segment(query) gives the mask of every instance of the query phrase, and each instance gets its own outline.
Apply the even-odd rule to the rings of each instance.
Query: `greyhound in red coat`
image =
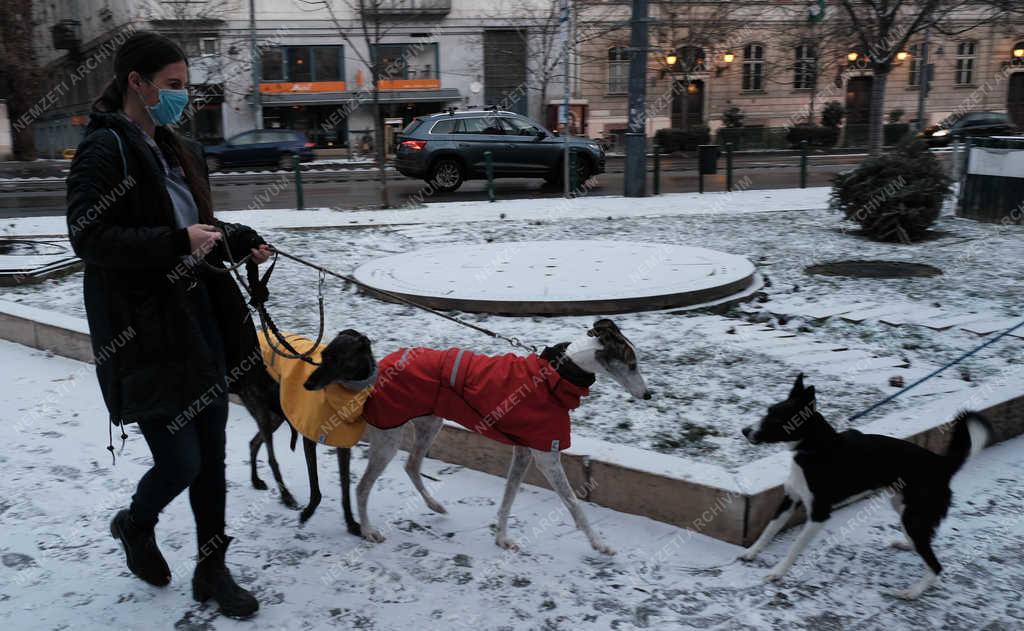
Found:
[[[501,548],[519,549],[506,531],[510,510],[532,458],[553,490],[557,493],[595,550],[607,554],[615,553],[591,527],[561,466],[560,451],[569,446],[569,411],[577,406],[598,374],[609,376],[636,398],[652,398],[638,367],[636,349],[611,320],[601,319],[580,339],[545,349],[541,355],[488,357],[458,350],[402,349],[380,361],[378,383],[363,410],[367,425],[364,437],[370,444],[369,461],[356,493],[362,533],[365,538],[378,543],[384,540],[382,533],[371,525],[366,504],[373,485],[395,455],[401,441],[400,426],[412,421],[416,437],[404,469],[430,509],[445,514],[445,508],[430,495],[419,474],[423,459],[447,417],[490,438],[513,445],[513,455],[498,519],[496,542]]]

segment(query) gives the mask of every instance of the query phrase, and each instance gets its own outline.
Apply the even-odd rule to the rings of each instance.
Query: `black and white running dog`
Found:
[[[777,512],[757,541],[739,557],[743,560],[753,560],[785,525],[802,502],[809,517],[788,554],[768,573],[767,580],[776,581],[783,577],[829,518],[833,507],[848,498],[867,491],[891,487],[893,506],[900,516],[905,538],[892,544],[899,549],[916,551],[928,566],[925,575],[913,586],[890,595],[908,599],[917,598],[937,581],[942,568],[931,547],[931,541],[951,502],[950,480],[967,460],[985,447],[991,433],[988,421],[976,412],[960,412],[952,423],[952,437],[946,455],[940,455],[907,441],[880,435],[864,434],[856,430],[836,431],[817,410],[814,387],[804,387],[802,373],[797,378],[787,399],[770,407],[766,415],[758,424],[744,428],[741,433],[752,443],[786,443],[793,452],[791,472],[784,485],[785,496]]]

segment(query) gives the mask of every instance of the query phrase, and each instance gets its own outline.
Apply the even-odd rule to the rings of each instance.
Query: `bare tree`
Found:
[[[776,24],[778,46],[791,61],[767,65],[766,81],[776,84],[789,86],[796,90],[805,90],[808,101],[805,107],[793,112],[788,122],[789,127],[802,123],[816,125],[819,104],[824,101],[832,99],[842,91],[843,73],[848,67],[846,56],[852,46],[849,23],[840,16],[830,15],[827,21],[809,20],[807,7],[779,7],[780,21]]]
[[[12,122],[13,140],[13,151],[15,159],[28,161],[36,159],[37,153],[30,117],[32,109],[38,102],[45,84],[44,73],[39,64],[35,46],[36,24],[33,15],[33,2],[29,0],[0,0],[0,12],[4,17],[0,21],[0,95],[6,95],[9,117]]]
[[[511,29],[517,32],[528,51],[526,65],[526,81],[522,91],[535,93],[543,111],[547,106],[549,93],[553,85],[565,81],[565,57],[580,49],[582,44],[605,37],[614,32],[629,29],[628,17],[622,17],[620,8],[611,3],[580,4],[572,1],[571,8],[574,12],[571,22],[572,28],[567,41],[563,39],[561,18],[561,0],[503,0],[492,4],[493,9],[485,15],[490,25]]]
[[[988,4],[974,0],[918,0],[911,2],[900,0],[835,0],[839,11],[849,22],[850,31],[861,50],[873,75],[870,104],[869,151],[872,156],[881,153],[883,138],[883,121],[885,94],[888,77],[897,59],[897,54],[905,49],[910,39],[930,27],[946,35],[960,34],[996,20],[1007,11],[998,3]]]
[[[349,49],[370,72],[370,87],[358,86],[361,100],[363,93],[369,94],[374,125],[375,140],[374,145],[378,170],[378,180],[381,208],[391,207],[387,184],[386,163],[387,150],[384,140],[384,125],[380,105],[380,82],[403,70],[401,64],[408,62],[404,58],[397,63],[383,64],[379,48],[390,29],[385,23],[386,10],[394,7],[394,2],[387,0],[340,0],[340,4],[354,15],[354,25],[343,24],[339,18],[331,0],[296,0],[302,4],[326,11],[332,24]],[[365,49],[356,44],[356,37],[361,37]],[[359,36],[352,35],[352,31],[358,32]]]
[[[729,49],[722,45],[731,39],[733,34],[741,29],[742,25],[736,18],[736,13],[740,5],[732,2],[709,2],[705,0],[663,0],[657,3],[659,17],[654,30],[657,40],[661,45],[662,67],[672,74],[673,81],[681,82],[683,95],[680,100],[682,129],[689,129],[689,100],[686,93],[695,75],[705,73],[721,49]],[[669,65],[665,60],[668,54],[676,56],[675,63]]]

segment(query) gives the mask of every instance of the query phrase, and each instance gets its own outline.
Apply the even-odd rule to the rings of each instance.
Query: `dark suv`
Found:
[[[531,120],[516,113],[493,110],[465,110],[417,117],[401,132],[394,166],[401,174],[430,181],[437,190],[448,192],[457,190],[464,180],[486,178],[486,151],[490,151],[495,177],[539,177],[551,182],[560,181],[563,171],[562,163],[566,141]],[[569,145],[574,157],[577,184],[584,182],[592,175],[604,172],[605,156],[600,144],[585,138],[572,138]]]
[[[1000,135],[1014,135],[1020,131],[1010,121],[1008,114],[999,112],[969,112],[950,122],[950,119],[926,129],[919,135],[929,146],[947,146],[954,138],[977,137]]]

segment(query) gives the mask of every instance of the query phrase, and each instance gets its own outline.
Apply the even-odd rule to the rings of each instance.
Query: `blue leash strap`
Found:
[[[951,362],[937,369],[897,392],[885,398],[864,410],[848,418],[848,420],[852,421],[864,416],[905,393],[915,387],[931,379],[951,367],[961,362],[1016,330],[1024,326],[1024,321],[1021,322],[1010,328],[1002,332],[998,335],[962,355]]]

